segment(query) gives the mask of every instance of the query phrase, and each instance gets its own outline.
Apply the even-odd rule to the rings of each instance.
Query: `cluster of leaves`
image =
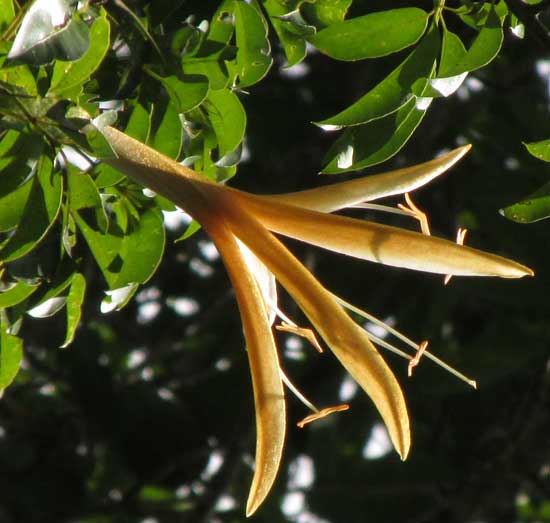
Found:
[[[161,260],[165,244],[162,211],[175,209],[169,201],[145,192],[114,169],[93,159],[101,156],[104,145],[96,132],[82,133],[87,123],[106,107],[121,109],[125,132],[221,183],[234,175],[242,156],[247,117],[239,94],[265,78],[274,62],[268,31],[270,23],[285,53],[289,68],[305,59],[308,44],[333,60],[352,61],[381,57],[413,47],[406,59],[351,106],[317,123],[325,129],[345,129],[326,155],[324,173],[336,173],[361,169],[387,160],[402,148],[424,117],[432,99],[453,94],[469,72],[485,66],[497,56],[503,40],[503,25],[509,17],[513,29],[519,26],[517,19],[509,13],[506,3],[466,2],[454,10],[438,2],[430,13],[415,7],[392,9],[346,18],[352,0],[273,0],[259,1],[224,0],[210,17],[201,21],[177,2],[162,11],[145,4],[134,12],[122,2],[104,6],[89,1],[78,8],[69,0],[37,1],[21,10],[13,0],[0,0],[0,108],[2,131],[0,143],[0,280],[1,344],[0,389],[10,384],[21,361],[22,341],[17,335],[25,316],[46,317],[66,308],[67,330],[62,346],[70,345],[80,320],[86,285],[82,267],[83,252],[89,249],[103,274],[108,288],[104,310],[124,307],[139,286],[151,277]],[[460,36],[446,27],[448,16],[461,21],[473,35],[467,47]],[[184,238],[199,227],[191,224]],[[81,162],[68,161],[80,154]]]

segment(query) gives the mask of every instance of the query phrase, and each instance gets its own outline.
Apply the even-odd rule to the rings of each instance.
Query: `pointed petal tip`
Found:
[[[507,278],[521,278],[527,276],[532,277],[535,275],[534,271],[530,268],[521,264],[514,262],[513,265],[508,267],[506,272],[502,274],[502,277]]]

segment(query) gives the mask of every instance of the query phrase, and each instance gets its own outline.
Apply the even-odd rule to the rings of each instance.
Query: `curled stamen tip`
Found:
[[[413,369],[418,365],[422,356],[426,350],[428,346],[428,341],[422,341],[419,346],[418,350],[415,356],[409,361],[408,368],[408,377],[412,376]]]
[[[302,337],[308,340],[313,347],[320,353],[324,352],[316,337],[314,333],[311,329],[304,328],[293,325],[291,325],[284,321],[282,321],[281,325],[277,325],[276,329],[284,332],[288,332]]]
[[[468,380],[468,384],[473,387],[473,388],[477,390],[477,382],[474,380]]]
[[[307,424],[319,419],[323,418],[331,414],[331,413],[349,410],[349,404],[341,404],[339,405],[333,406],[322,409],[319,411],[307,416],[297,423],[298,428],[303,428]]]

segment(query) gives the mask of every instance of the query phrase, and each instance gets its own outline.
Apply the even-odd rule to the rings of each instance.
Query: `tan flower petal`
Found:
[[[246,516],[252,515],[262,503],[272,487],[278,471],[282,455],[286,430],[286,411],[283,386],[280,376],[277,350],[273,337],[267,308],[259,285],[246,264],[236,240],[228,229],[221,230],[218,223],[213,234],[211,227],[208,231],[222,257],[229,273],[239,306],[247,346],[249,363],[253,382],[256,417],[256,467],[246,507]]]
[[[410,434],[409,421],[405,402],[400,386],[389,368],[366,334],[344,311],[336,302],[332,296],[294,256],[241,205],[235,205],[234,192],[213,190],[209,187],[205,192],[210,193],[211,200],[223,213],[224,218],[229,222],[232,232],[253,251],[256,256],[264,263],[291,295],[323,338],[329,347],[347,370],[372,399],[386,424],[393,443],[400,456],[405,460],[410,447]]]
[[[247,504],[247,515],[253,514],[264,500],[272,486],[277,474],[282,454],[286,429],[286,411],[283,388],[279,372],[278,356],[264,299],[257,281],[245,261],[235,237],[229,229],[223,216],[204,196],[195,183],[197,174],[111,127],[103,131],[119,158],[110,160],[110,164],[184,208],[201,223],[217,247],[229,273],[239,306],[246,341],[254,391],[257,433],[256,446],[256,467]]]
[[[385,197],[410,192],[428,183],[445,172],[463,157],[470,149],[472,145],[465,145],[437,158],[424,163],[377,175],[366,176],[358,179],[334,184],[309,190],[266,197],[272,200],[312,210],[329,213],[358,203],[371,201]]]
[[[258,196],[233,190],[233,199],[246,207],[264,226],[273,231],[329,250],[367,260],[394,266],[435,273],[468,276],[498,276],[506,278],[516,278],[533,274],[532,270],[516,262],[503,257],[454,243],[450,241],[390,226],[347,217],[322,213],[284,204]]]

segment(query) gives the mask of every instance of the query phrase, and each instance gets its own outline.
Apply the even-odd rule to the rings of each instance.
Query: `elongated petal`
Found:
[[[205,192],[210,193],[210,198],[223,213],[224,217],[230,224],[232,232],[240,238],[269,269],[292,296],[342,364],[372,399],[386,424],[392,441],[397,451],[404,460],[407,456],[410,446],[410,434],[409,421],[405,402],[400,386],[389,368],[366,334],[343,310],[328,292],[282,244],[250,214],[234,200],[232,191],[218,191],[209,186]]]
[[[286,411],[283,388],[279,372],[278,356],[265,303],[257,281],[245,262],[235,237],[228,228],[223,216],[202,193],[197,182],[198,175],[137,141],[114,129],[108,127],[104,132],[118,158],[108,161],[114,167],[171,200],[183,208],[202,224],[218,248],[230,276],[239,305],[247,347],[254,392],[257,434],[256,445],[256,467],[247,504],[247,515],[253,514],[266,497],[276,478],[283,450],[286,427]]]
[[[286,413],[284,393],[279,371],[279,362],[268,313],[260,288],[254,276],[249,269],[244,259],[235,239],[227,229],[220,231],[217,224],[214,233],[209,229],[211,237],[217,246],[229,273],[239,306],[246,340],[249,361],[253,382],[256,416],[256,467],[246,507],[246,516],[252,515],[263,502],[273,485],[279,468],[282,455],[286,430]]]
[[[233,199],[243,206],[270,230],[329,250],[363,259],[399,267],[435,273],[468,276],[497,276],[507,278],[516,278],[533,274],[532,270],[516,262],[500,256],[485,252],[442,239],[386,225],[335,215],[330,215],[281,203],[261,197],[240,192],[233,191]]]
[[[334,184],[309,190],[265,197],[272,200],[312,210],[329,213],[358,203],[371,201],[381,198],[410,192],[428,183],[445,172],[463,157],[470,149],[472,145],[465,145],[435,159],[421,164],[396,170],[381,174],[368,176],[354,180]]]

